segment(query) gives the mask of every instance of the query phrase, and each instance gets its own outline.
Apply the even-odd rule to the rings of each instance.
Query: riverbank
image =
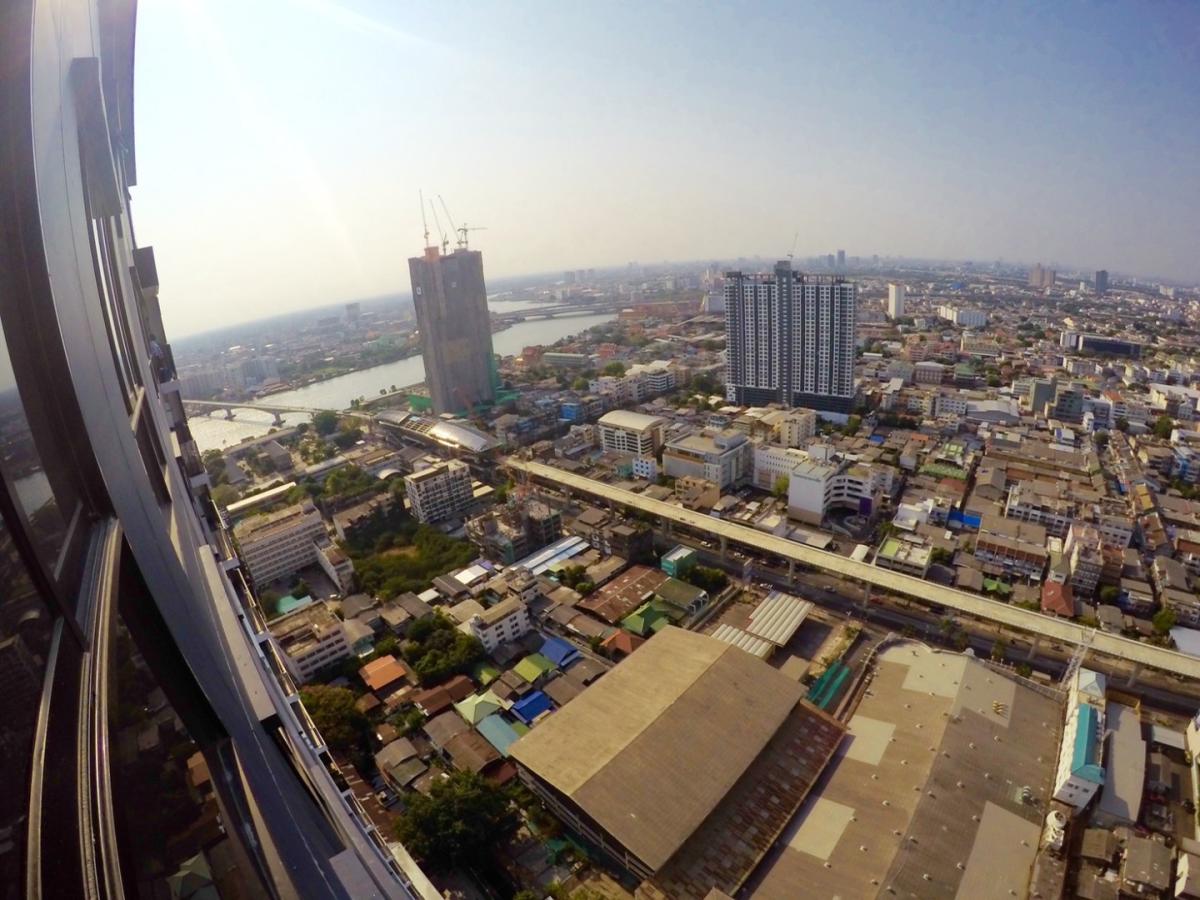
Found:
[[[397,386],[422,384],[426,377],[420,353],[399,360],[355,371],[263,397],[265,401],[287,406],[333,409],[348,409],[353,400],[360,397],[370,399]],[[546,346],[616,318],[616,313],[605,313],[590,316],[522,321],[494,334],[493,350],[501,356],[519,355],[526,346]],[[226,448],[247,438],[266,434],[274,425],[273,414],[244,409],[237,411],[235,420],[226,420],[222,411],[210,416],[196,416],[189,419],[192,434],[201,450]],[[283,414],[285,424],[293,425],[308,421],[308,414]]]

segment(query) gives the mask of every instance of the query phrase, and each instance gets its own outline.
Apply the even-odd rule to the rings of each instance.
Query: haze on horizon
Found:
[[[831,252],[1057,263],[1184,280],[1200,280],[1200,166],[1200,6],[1184,3],[945,4],[920,16],[907,6],[858,2],[706,9],[686,4],[466,4],[431,6],[379,0],[140,0],[138,18],[136,106],[138,158],[133,210],[139,243],[155,246],[167,331],[176,337],[286,312],[409,290],[407,260],[423,247],[418,191],[443,196],[457,222],[488,227],[472,237],[490,278],[639,261],[784,255],[798,231],[797,256]]]

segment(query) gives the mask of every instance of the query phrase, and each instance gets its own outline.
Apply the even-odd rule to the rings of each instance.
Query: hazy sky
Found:
[[[156,247],[167,329],[176,336],[237,321],[409,288],[406,259],[423,247],[418,191],[443,195],[457,222],[488,226],[472,238],[492,276],[647,261],[786,254],[799,230],[798,256],[833,251],[1055,262],[1188,279],[1200,276],[1200,4],[1088,2],[755,4],[516,2],[412,3],[384,0],[140,0],[138,19],[136,107],[139,186],[134,189],[136,237]]]

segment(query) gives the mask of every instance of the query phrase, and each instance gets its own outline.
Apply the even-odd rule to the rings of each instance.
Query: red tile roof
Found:
[[[1071,585],[1048,581],[1042,585],[1041,606],[1043,612],[1066,617],[1075,617],[1075,605]]]

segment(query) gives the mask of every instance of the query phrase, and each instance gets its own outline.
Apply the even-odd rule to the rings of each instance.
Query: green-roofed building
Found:
[[[454,708],[465,721],[472,725],[476,725],[486,717],[501,710],[504,706],[490,689],[482,694],[472,695],[454,704]]]
[[[527,656],[515,665],[513,670],[524,680],[531,684],[535,684],[540,679],[554,671],[555,667],[553,663],[540,653],[534,653]]]
[[[641,637],[648,637],[683,617],[683,611],[674,607],[655,597],[640,607],[621,621],[621,626],[628,631]]]
[[[485,688],[501,676],[501,670],[489,662],[481,661],[474,666],[471,673],[474,680]]]

